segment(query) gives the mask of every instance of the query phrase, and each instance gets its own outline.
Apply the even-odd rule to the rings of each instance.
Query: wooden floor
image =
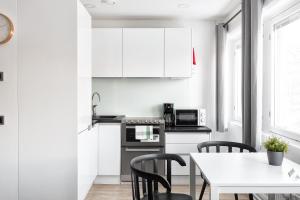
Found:
[[[89,192],[85,200],[132,200],[131,188],[131,184],[123,184],[119,185],[93,185],[93,186]],[[189,186],[172,186],[172,192],[182,193],[189,194]],[[221,200],[234,200],[234,195],[232,194],[222,194],[220,197]],[[239,196],[239,200],[249,200],[248,195],[242,194],[240,195]],[[209,198],[209,188],[207,188],[204,195],[204,200],[208,200]],[[197,190],[200,191],[200,186],[198,186]],[[197,192],[197,197],[199,197],[199,195]]]

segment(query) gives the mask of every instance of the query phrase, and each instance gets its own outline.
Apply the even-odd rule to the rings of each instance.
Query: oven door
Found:
[[[174,113],[176,113],[176,117],[175,124],[177,126],[198,126],[198,110],[196,109],[179,109]]]
[[[122,147],[121,152],[121,181],[131,181],[131,176],[130,161],[134,158],[138,156],[149,154],[160,154],[164,153],[164,148],[160,147]],[[164,175],[164,162],[159,162],[158,160],[158,170],[159,174]],[[145,170],[151,172],[153,172],[153,162],[148,162],[150,163],[145,163]]]
[[[153,125],[153,138],[155,138],[156,139],[152,142],[149,141],[145,142],[138,140],[136,140],[136,131],[135,127],[140,125],[130,125],[122,124],[122,129],[121,140],[122,146],[146,146],[150,147],[154,146],[163,147],[165,143],[164,126],[162,125]]]

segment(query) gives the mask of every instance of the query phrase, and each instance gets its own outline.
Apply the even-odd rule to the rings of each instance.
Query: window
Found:
[[[234,84],[233,88],[234,100],[234,120],[242,122],[242,86],[242,55],[241,42],[239,41],[235,43],[234,52]]]
[[[271,127],[276,130],[286,131],[292,133],[300,134],[300,11],[288,16],[273,24],[273,35],[271,38],[273,45],[273,55],[271,59],[273,64],[273,69],[271,85],[272,91],[271,99],[272,103],[271,118]]]

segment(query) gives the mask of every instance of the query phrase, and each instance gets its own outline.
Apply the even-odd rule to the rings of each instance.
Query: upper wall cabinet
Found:
[[[191,77],[192,51],[191,42],[192,44],[191,28],[106,28],[94,28],[92,36],[92,55],[93,77],[176,77]]]
[[[165,77],[191,77],[192,52],[192,48],[191,45],[192,41],[191,36],[191,29],[187,28],[166,28],[165,31]]]
[[[122,77],[122,28],[94,28],[92,34],[92,55],[93,77]]]
[[[123,28],[123,73],[124,77],[164,77],[164,28]]]

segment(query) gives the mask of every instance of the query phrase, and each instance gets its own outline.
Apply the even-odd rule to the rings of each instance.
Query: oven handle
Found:
[[[125,151],[128,152],[160,152],[160,149],[158,148],[146,149],[132,148],[125,148]]]
[[[144,126],[153,126],[153,128],[160,128],[160,126],[158,125],[154,125],[148,124],[150,125],[141,125]],[[126,128],[134,128],[137,126],[134,125],[126,125]],[[138,126],[140,125],[136,125]]]

